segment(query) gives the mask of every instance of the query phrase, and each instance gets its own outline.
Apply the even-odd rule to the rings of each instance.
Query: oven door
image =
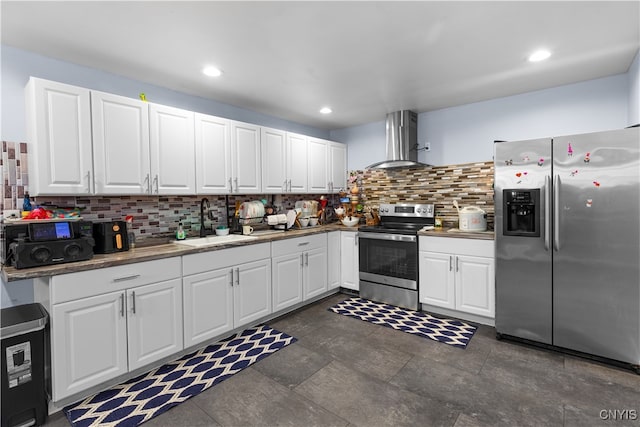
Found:
[[[404,288],[413,290],[417,290],[418,267],[417,235],[408,235],[366,232],[359,232],[359,276],[360,280]]]

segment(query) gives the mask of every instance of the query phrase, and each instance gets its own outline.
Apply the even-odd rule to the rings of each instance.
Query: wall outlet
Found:
[[[426,152],[430,151],[431,147],[430,149],[430,142],[425,142],[425,144],[424,151],[428,151]]]

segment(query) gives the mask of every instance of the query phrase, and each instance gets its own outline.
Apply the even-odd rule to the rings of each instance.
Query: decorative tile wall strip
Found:
[[[362,199],[366,205],[376,207],[381,203],[431,203],[435,205],[436,215],[442,217],[445,226],[457,227],[458,219],[457,210],[452,206],[453,200],[458,200],[460,207],[475,206],[487,211],[488,227],[493,228],[495,213],[493,199],[493,176],[494,170],[492,161],[486,162],[415,168],[378,170],[374,169],[362,171],[361,188]]]
[[[457,226],[457,213],[451,202],[456,198],[462,207],[474,205],[484,209],[488,215],[488,226],[493,229],[494,216],[493,195],[493,161],[455,165],[393,170],[376,170],[354,171],[357,177],[362,203],[375,207],[382,203],[419,202],[435,204],[436,213],[443,218],[445,226]],[[200,228],[200,199],[207,197],[210,203],[211,220],[208,216],[204,226],[210,229],[220,224],[226,224],[227,218],[225,196],[192,196],[124,196],[38,197],[33,199],[33,204],[63,207],[82,207],[82,216],[88,220],[124,219],[128,215],[132,215],[134,232],[138,241],[150,237],[169,237],[174,235],[178,222],[182,221],[185,230],[192,235],[197,235]],[[21,209],[24,195],[28,190],[27,144],[3,141],[0,166],[3,183],[0,198],[0,210],[11,209]],[[229,203],[232,215],[236,203],[263,199],[285,211],[294,207],[296,201],[318,199],[320,195],[300,194],[280,195],[229,195]],[[329,206],[338,205],[338,199],[336,195],[329,201]]]

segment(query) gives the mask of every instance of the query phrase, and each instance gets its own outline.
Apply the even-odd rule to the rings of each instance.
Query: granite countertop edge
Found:
[[[90,260],[22,269],[9,266],[2,266],[1,276],[3,281],[9,282],[32,279],[103,268],[134,263],[161,259],[191,254],[214,251],[236,247],[257,244],[334,231],[357,231],[358,227],[349,227],[339,224],[330,224],[316,227],[308,227],[301,229],[294,229],[282,232],[256,236],[255,240],[233,242],[211,246],[193,247],[177,244],[168,239],[161,239],[158,244],[147,245],[133,248],[128,251],[109,254],[96,254]]]
[[[466,239],[489,240],[495,240],[495,232],[491,230],[483,232],[472,232],[460,231],[459,229],[450,227],[444,227],[441,229],[437,229],[426,231],[419,231],[418,234],[420,236],[441,237],[450,238],[462,238]]]

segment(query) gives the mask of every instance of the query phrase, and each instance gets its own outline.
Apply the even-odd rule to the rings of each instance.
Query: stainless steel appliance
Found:
[[[418,162],[417,113],[407,110],[393,112],[386,115],[386,160],[375,163],[367,167],[367,169],[384,169],[410,167],[423,167],[428,165]]]
[[[496,329],[499,336],[507,335],[627,363],[639,369],[640,359],[640,128],[621,130],[537,140],[495,143]]]
[[[361,297],[415,310],[419,310],[418,285],[418,244],[417,233],[422,227],[434,224],[434,206],[430,204],[383,204],[379,206],[380,225],[360,227],[358,231],[359,259],[359,288]]]

